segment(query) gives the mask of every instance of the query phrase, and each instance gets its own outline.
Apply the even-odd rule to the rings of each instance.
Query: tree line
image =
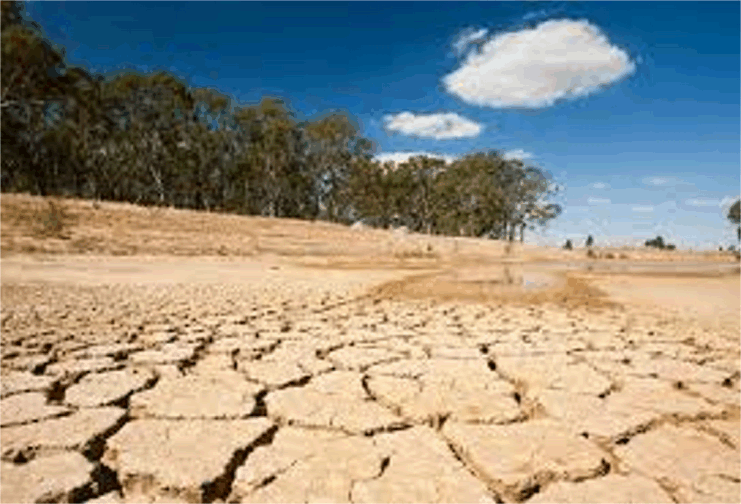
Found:
[[[39,26],[25,15],[23,2],[2,2],[1,139],[2,143],[1,186],[3,191],[66,196],[267,216],[325,220],[344,223],[361,222],[377,227],[405,226],[413,231],[440,234],[523,240],[525,229],[543,225],[560,214],[561,207],[548,201],[557,192],[546,171],[505,157],[497,150],[471,153],[452,162],[423,156],[398,164],[374,161],[372,142],[362,136],[357,123],[349,114],[332,112],[310,121],[299,121],[282,99],[265,97],[257,104],[242,106],[214,89],[191,87],[169,72],[97,74],[67,64],[64,55],[44,37]]]

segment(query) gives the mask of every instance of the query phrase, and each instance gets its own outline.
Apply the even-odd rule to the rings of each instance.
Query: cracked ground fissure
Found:
[[[452,301],[388,300],[373,294],[328,296],[308,290],[298,306],[277,291],[259,305],[253,293],[198,286],[169,289],[141,286],[75,287],[2,286],[19,300],[31,297],[45,309],[42,314],[3,303],[2,395],[3,493],[22,501],[45,499],[80,501],[106,497],[129,501],[181,498],[205,502],[279,500],[282,492],[292,500],[403,501],[479,500],[501,502],[549,501],[572,487],[596,485],[611,499],[625,498],[618,488],[636,480],[659,493],[645,495],[678,503],[696,500],[734,501],[739,489],[739,398],[738,343],[728,352],[729,337],[667,319],[652,327],[652,318],[618,311],[597,314],[546,306],[537,310],[503,304],[486,306]],[[50,463],[77,453],[83,458],[62,476]],[[712,462],[710,467],[683,455],[683,443]],[[175,397],[156,395],[167,387],[185,392]],[[176,416],[159,414],[163,397]],[[661,448],[673,437],[680,441],[671,449]],[[693,357],[715,351],[712,361]],[[323,456],[322,447],[342,446]],[[472,481],[461,487],[462,473]],[[47,493],[33,493],[34,484]],[[645,362],[654,370],[640,371]]]

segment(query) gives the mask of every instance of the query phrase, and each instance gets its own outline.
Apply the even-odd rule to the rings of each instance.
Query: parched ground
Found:
[[[2,208],[2,374],[0,400],[0,499],[4,502],[493,502],[740,502],[740,306],[738,265],[729,256],[683,255],[646,257],[643,251],[626,251],[624,260],[598,261],[570,270],[559,260],[584,260],[584,250],[572,254],[526,246],[507,251],[498,243],[408,235],[323,224],[205,214],[75,201],[63,202],[71,219],[61,236],[43,234],[44,203],[37,197],[2,195]],[[671,269],[653,263],[677,261]]]

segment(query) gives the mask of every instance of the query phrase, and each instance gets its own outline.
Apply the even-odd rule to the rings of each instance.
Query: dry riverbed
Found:
[[[2,260],[1,500],[5,502],[73,501],[120,502],[739,502],[739,275],[732,263],[708,272],[708,265],[669,271],[646,265],[629,270],[569,267],[506,257],[486,264],[466,259],[467,248],[456,245],[450,255],[434,261],[415,252],[402,257],[389,247],[386,259],[354,253],[341,260],[328,255],[262,252],[245,257],[205,257],[78,255],[42,255],[5,248]],[[16,243],[34,239],[13,228]]]

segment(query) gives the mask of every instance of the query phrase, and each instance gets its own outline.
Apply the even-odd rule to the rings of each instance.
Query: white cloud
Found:
[[[705,207],[720,206],[720,201],[713,199],[692,198],[694,199],[689,199],[685,201],[685,204],[692,206]]]
[[[646,213],[653,212],[654,209],[653,206],[636,206],[631,209],[635,212],[637,212]]]
[[[470,28],[465,30],[461,33],[453,44],[456,54],[460,56],[467,50],[470,45],[483,42],[485,37],[488,33],[488,29],[483,29],[475,30]]]
[[[668,185],[671,181],[669,178],[659,177],[651,177],[643,179],[644,184],[658,186]]]
[[[427,156],[431,158],[443,159],[448,163],[452,163],[457,157],[427,152],[391,152],[389,153],[384,153],[376,155],[374,159],[382,163],[390,162],[397,163],[401,163],[406,162],[409,158],[419,156]]]
[[[389,115],[385,117],[387,129],[411,136],[434,138],[438,140],[478,136],[482,129],[481,125],[454,113],[423,114],[417,115],[410,112],[403,112],[396,115]]]
[[[607,204],[611,203],[611,200],[606,198],[598,198],[590,197],[586,200],[590,205],[597,204]]]
[[[686,183],[680,179],[671,176],[667,177],[656,176],[652,177],[647,177],[642,180],[643,184],[654,186],[660,186],[665,187],[674,186]]]
[[[593,184],[592,183],[592,188],[597,189],[609,189],[610,187],[610,185],[605,183],[598,182]]]
[[[523,160],[535,158],[534,154],[527,152],[522,149],[515,149],[513,150],[507,151],[503,153],[503,158],[509,160],[514,159],[518,159]]]
[[[532,29],[524,29],[516,32],[500,34],[483,44],[480,51],[469,53],[464,64],[459,69],[444,77],[443,81],[448,91],[467,102],[482,106],[539,108],[552,105],[556,100],[572,96],[577,97],[590,94],[600,87],[614,83],[632,73],[636,69],[627,52],[611,44],[597,27],[587,22],[564,19],[547,21]]]

